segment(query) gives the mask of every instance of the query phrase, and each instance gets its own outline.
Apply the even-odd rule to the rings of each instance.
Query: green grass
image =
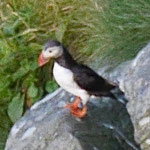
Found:
[[[75,0],[0,0],[0,111],[0,150],[3,149],[8,132],[13,122],[20,118],[27,108],[41,98],[48,92],[52,92],[57,86],[51,75],[51,70],[52,62],[43,68],[37,68],[37,57],[41,50],[43,43],[50,39],[57,39],[67,46],[69,50],[78,61],[89,64],[95,68],[101,67],[106,65],[110,65],[113,67],[126,60],[133,58],[144,45],[149,42],[150,36],[150,0],[86,0],[83,1]]]

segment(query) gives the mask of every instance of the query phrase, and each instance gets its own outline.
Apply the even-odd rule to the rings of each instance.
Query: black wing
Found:
[[[111,84],[103,78],[100,76],[90,68],[84,65],[81,65],[79,64],[75,67],[74,67],[72,71],[73,71],[74,75],[74,79],[79,86],[83,89],[84,89],[90,93],[92,95],[98,95],[96,96],[103,94],[101,93],[106,93],[108,92],[115,87],[115,86]]]

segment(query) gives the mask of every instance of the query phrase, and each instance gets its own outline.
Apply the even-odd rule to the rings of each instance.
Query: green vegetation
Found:
[[[75,58],[82,62],[92,64],[95,68],[109,64],[115,66],[123,61],[133,58],[137,53],[150,39],[150,0],[84,0],[82,1],[76,0],[0,0],[0,150],[3,149],[7,135],[12,124],[21,117],[25,110],[42,97],[48,92],[52,92],[57,86],[51,75],[51,70],[52,62],[43,68],[37,68],[37,57],[41,50],[43,43],[49,39],[56,39],[64,43],[68,48]]]

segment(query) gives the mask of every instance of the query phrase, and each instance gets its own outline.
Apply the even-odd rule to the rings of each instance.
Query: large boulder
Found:
[[[6,144],[5,150],[140,150],[139,146],[134,142],[134,130],[129,116],[126,110],[125,105],[117,101],[108,98],[100,99],[101,98],[89,100],[88,108],[88,113],[86,117],[82,119],[78,119],[70,115],[68,110],[64,109],[64,105],[69,102],[67,101],[73,98],[72,96],[61,89],[57,89],[54,93],[47,96],[45,98],[34,105],[25,114],[12,128]]]
[[[134,141],[135,137],[136,142],[140,144],[142,150],[150,150],[150,43],[143,49],[142,49],[134,60],[126,62],[117,67],[112,73],[108,74],[106,70],[110,70],[106,67],[101,71],[101,75],[102,75],[115,82],[119,85],[120,89],[124,92],[126,97],[128,101],[127,105],[118,97],[119,102],[108,98],[91,99],[88,105],[88,113],[86,117],[82,119],[78,119],[70,115],[68,110],[64,110],[64,105],[69,102],[68,100],[73,98],[72,96],[61,89],[59,89],[34,105],[25,114],[13,127],[8,138],[6,145],[5,150],[139,150],[140,148]]]
[[[135,136],[135,140],[140,144],[142,149],[145,150],[150,150],[150,42],[147,46],[140,51],[136,58],[127,65],[121,69],[116,69],[116,73],[120,70],[122,72],[119,78],[118,79],[120,88],[125,94],[128,100],[127,109],[131,117],[132,122],[134,126]]]

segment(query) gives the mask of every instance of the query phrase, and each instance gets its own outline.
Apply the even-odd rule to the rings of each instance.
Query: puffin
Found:
[[[85,65],[79,63],[75,61],[66,48],[59,42],[55,40],[50,40],[44,44],[43,49],[41,53],[38,58],[38,66],[41,67],[45,65],[47,63],[53,58],[54,59],[53,74],[54,77],[59,86],[61,87],[68,92],[74,95],[75,99],[72,103],[68,103],[65,107],[65,108],[69,109],[71,114],[76,117],[79,118],[83,118],[87,113],[87,103],[89,99],[91,96],[102,97],[110,97],[114,99],[116,99],[116,98],[112,92],[111,93],[112,89],[116,88],[115,84],[111,83],[99,75],[93,70],[89,67]]]

